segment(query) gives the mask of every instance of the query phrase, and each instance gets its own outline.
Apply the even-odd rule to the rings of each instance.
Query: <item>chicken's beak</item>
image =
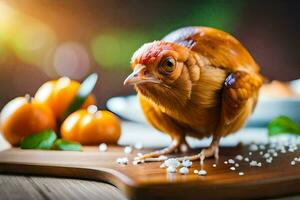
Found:
[[[146,67],[147,66],[138,64],[139,65],[136,65],[133,72],[125,79],[124,84],[125,85],[132,85],[140,83],[150,82],[155,83],[159,83],[161,82],[150,74],[146,72]]]

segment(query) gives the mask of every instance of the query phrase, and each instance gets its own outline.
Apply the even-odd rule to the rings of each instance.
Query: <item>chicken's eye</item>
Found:
[[[169,57],[165,59],[164,58],[163,62],[162,62],[160,67],[162,72],[165,73],[169,74],[170,73],[174,71],[176,63],[175,59],[171,57]]]

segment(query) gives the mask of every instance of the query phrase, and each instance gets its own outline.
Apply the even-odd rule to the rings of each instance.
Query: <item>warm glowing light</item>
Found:
[[[90,66],[90,62],[88,54],[86,50],[80,43],[70,42],[66,42],[57,47],[54,54],[54,59],[53,64],[56,71],[59,75],[63,76],[67,76],[73,79],[80,79],[86,76],[89,71]]]
[[[37,21],[33,20],[29,20],[27,25],[19,28],[13,40],[13,46],[18,57],[25,62],[39,66],[42,66],[45,58],[50,51],[55,47],[56,39],[54,32],[49,28],[45,25]]]
[[[6,39],[5,36],[8,37],[12,27],[15,22],[14,19],[16,13],[12,8],[7,5],[6,4],[5,2],[1,1],[0,4],[0,40]]]
[[[8,5],[4,2],[0,0],[0,63],[5,62],[6,56],[5,52],[5,48],[9,47],[13,50],[18,58],[25,63],[32,64],[43,69],[48,74],[50,74],[52,66],[51,60],[49,58],[52,52],[56,45],[56,36],[53,30],[48,26],[42,22],[24,14],[16,10]]]

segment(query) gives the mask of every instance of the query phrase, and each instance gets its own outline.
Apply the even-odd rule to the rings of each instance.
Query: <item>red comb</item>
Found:
[[[139,49],[135,52],[132,59],[133,63],[137,64],[142,64],[144,65],[155,61],[155,60],[161,51],[171,49],[170,47],[170,43],[165,42],[161,41],[153,41],[155,42],[145,44]]]

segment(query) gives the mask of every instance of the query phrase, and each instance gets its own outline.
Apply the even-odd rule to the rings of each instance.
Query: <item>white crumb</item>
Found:
[[[249,150],[252,151],[257,151],[258,150],[258,146],[256,144],[252,144],[249,146]]]
[[[186,167],[182,167],[181,169],[180,167],[179,173],[182,174],[188,174],[189,173],[189,169]]]
[[[116,161],[119,165],[120,164],[127,165],[129,160],[128,159],[127,157],[120,157],[122,158],[117,158]]]
[[[186,159],[183,160],[181,165],[185,167],[189,167],[192,166],[192,162],[190,160]]]
[[[230,159],[229,158],[228,163],[233,164],[236,162],[232,159]]]
[[[294,161],[295,160],[291,161],[291,163],[289,164],[294,165],[297,163]]]
[[[175,173],[176,172],[176,168],[172,166],[170,166],[167,168],[167,172],[170,173]]]
[[[234,158],[237,160],[241,160],[239,161],[243,160],[243,156],[242,155],[238,155]]]
[[[127,154],[128,154],[132,153],[133,149],[131,146],[126,146],[124,149],[124,153]]]
[[[202,169],[203,170],[199,170],[198,173],[199,176],[203,176],[207,175],[207,171]]]
[[[166,160],[165,159],[164,164],[168,167],[172,167],[176,168],[180,166],[180,162],[175,158],[170,158]]]
[[[108,148],[107,144],[105,143],[101,143],[99,146],[99,151],[102,152],[106,152]]]

